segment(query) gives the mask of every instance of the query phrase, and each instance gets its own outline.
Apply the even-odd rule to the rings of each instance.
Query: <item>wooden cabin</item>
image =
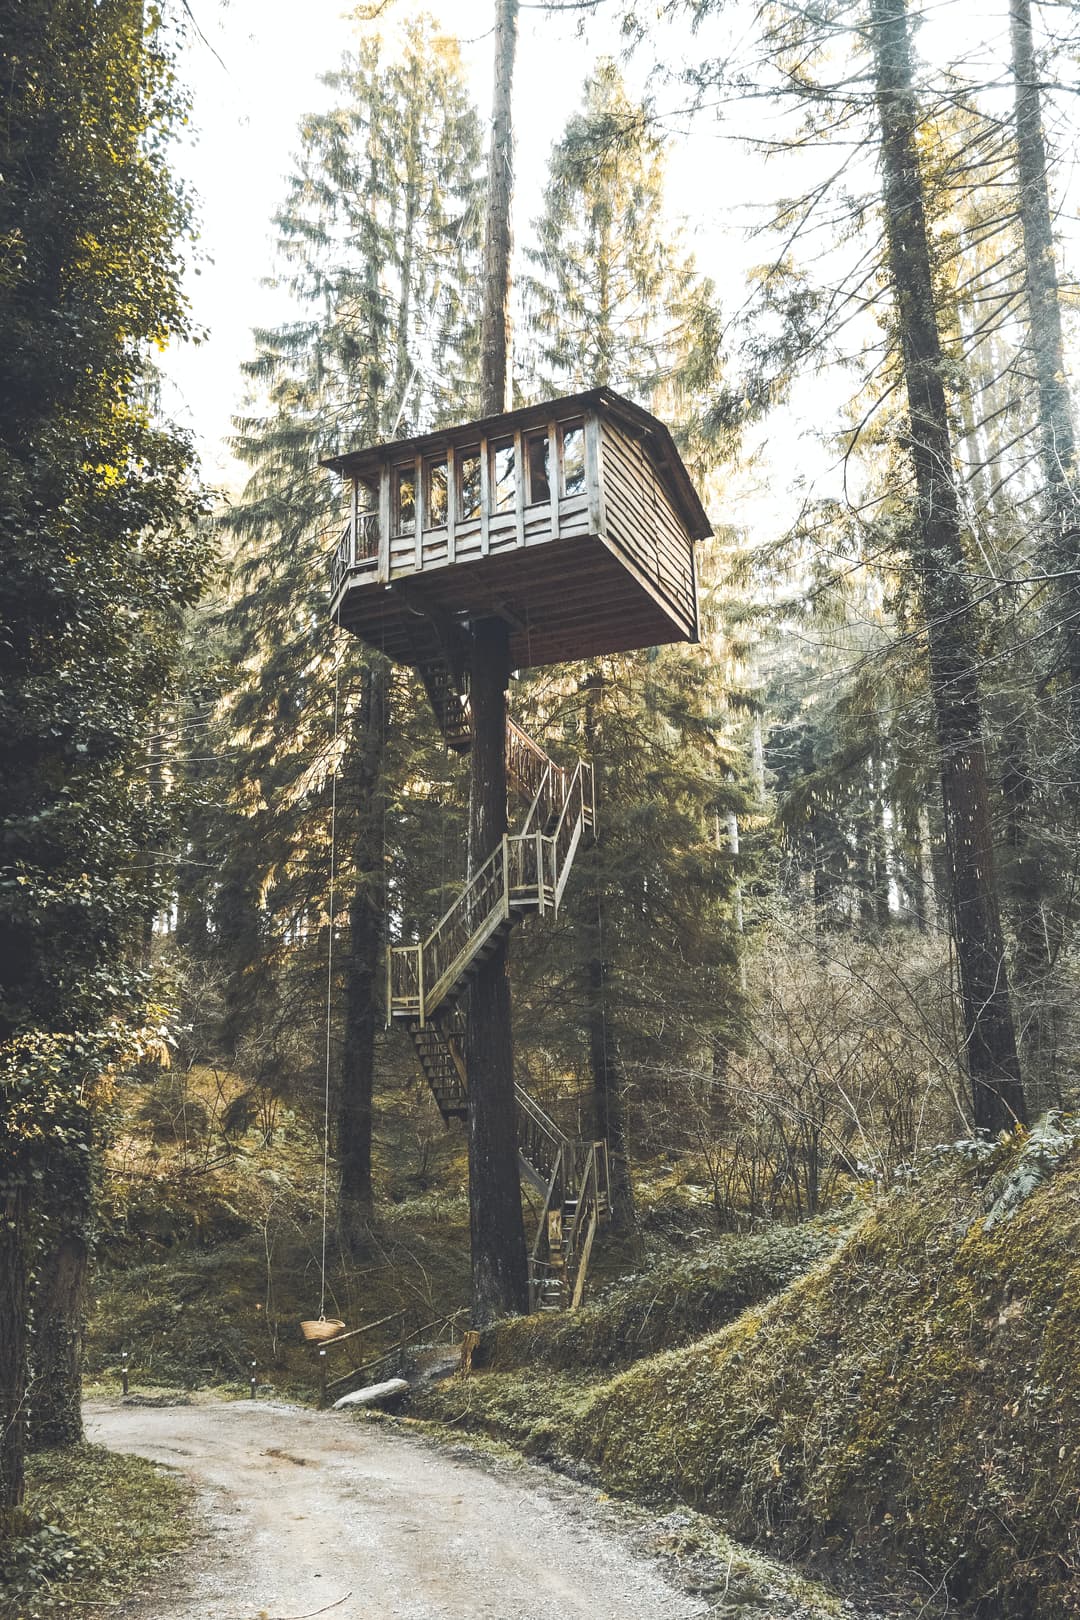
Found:
[[[331,611],[335,621],[399,662],[419,667],[429,661],[431,625],[448,633],[467,620],[500,615],[511,627],[511,665],[520,668],[698,638],[694,544],[712,529],[668,431],[654,416],[605,387],[441,431],[351,452],[323,463],[344,478],[348,501],[347,522],[331,564]]]

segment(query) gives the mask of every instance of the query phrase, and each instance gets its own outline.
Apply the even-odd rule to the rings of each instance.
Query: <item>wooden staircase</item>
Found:
[[[454,677],[448,664],[443,657],[434,657],[418,665],[417,669],[444,738],[450,748],[460,753],[468,752],[472,743],[472,724],[468,702],[461,685]]]
[[[464,997],[474,973],[511,927],[529,915],[556,916],[579,844],[595,827],[593,768],[581,760],[570,771],[557,766],[514,721],[507,721],[507,774],[529,806],[519,831],[505,835],[426,939],[415,945],[391,947],[388,954],[388,1022],[408,1032],[420,1067],[445,1121],[467,1117],[467,1074],[464,1056]],[[530,1095],[517,1086],[518,1158],[522,1175],[544,1201],[530,1261],[530,1300],[533,1309],[575,1308],[581,1303],[592,1245],[598,1225],[610,1214],[607,1144],[568,1138]],[[467,704],[460,700],[446,669],[446,684],[439,688],[443,709],[431,698],[441,725],[448,708],[454,724],[460,724],[445,695],[453,690],[465,741],[455,743],[444,728],[449,745],[465,749],[472,743]]]

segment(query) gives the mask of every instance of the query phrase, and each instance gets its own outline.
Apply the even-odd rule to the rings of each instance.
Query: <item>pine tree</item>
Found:
[[[599,839],[567,904],[567,933],[536,959],[538,997],[556,971],[560,1004],[580,1007],[582,1040],[573,1065],[590,1078],[592,1127],[611,1149],[613,1213],[624,1229],[634,1221],[629,1166],[632,1092],[648,1099],[666,1057],[696,1058],[735,1036],[739,1000],[732,904],[732,863],[725,838],[718,846],[716,821],[746,806],[728,696],[706,654],[665,649],[595,662],[584,672],[566,671],[551,719],[592,756],[597,775]],[[720,452],[699,429],[720,376],[715,295],[666,221],[664,203],[665,153],[644,105],[630,101],[615,63],[601,62],[585,86],[584,105],[553,148],[526,300],[538,356],[535,384],[551,394],[603,384],[625,391],[670,420],[700,479],[707,476]],[[551,678],[539,686],[551,711]],[[545,1024],[544,1040],[561,1041]]]
[[[237,552],[226,618],[242,677],[224,697],[217,725],[237,751],[218,795],[227,807],[202,834],[223,856],[210,900],[210,948],[225,954],[229,970],[223,1036],[249,1076],[267,1084],[319,1091],[329,930],[337,930],[334,1027],[341,1030],[336,1116],[343,1231],[355,1239],[371,1202],[371,1111],[386,905],[387,733],[404,728],[411,688],[382,655],[330,630],[326,612],[329,556],[343,520],[335,485],[317,464],[324,455],[438,423],[475,373],[476,325],[467,301],[477,259],[478,123],[466,97],[456,48],[424,22],[404,25],[396,42],[366,38],[327,81],[338,97],[333,110],[303,122],[298,169],[278,218],[279,250],[304,317],[274,332],[260,332],[248,374],[267,404],[238,423],[237,448],[252,471],[241,500],[225,518]],[[336,785],[336,903],[330,915],[331,807]]]

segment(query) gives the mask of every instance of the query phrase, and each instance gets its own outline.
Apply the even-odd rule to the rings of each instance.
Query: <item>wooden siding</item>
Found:
[[[338,622],[404,664],[422,663],[420,620],[431,614],[453,618],[500,614],[512,625],[512,659],[519,668],[696,638],[697,626],[692,542],[659,473],[634,429],[594,410],[583,418],[558,415],[528,430],[496,435],[515,444],[516,496],[508,511],[492,511],[491,439],[447,445],[448,483],[446,523],[427,528],[425,463],[440,458],[437,445],[416,456],[387,447],[380,465],[378,558],[336,568],[332,610]],[[584,489],[572,495],[562,494],[561,427],[581,424],[584,429]],[[539,430],[548,432],[550,500],[528,504],[527,438]],[[480,456],[480,511],[463,520],[456,471],[465,455]],[[413,533],[394,535],[396,478],[401,469],[412,477],[415,496]]]
[[[602,423],[602,471],[605,538],[615,543],[661,593],[665,601],[692,638],[696,637],[697,623],[693,545],[641,441],[608,419]]]

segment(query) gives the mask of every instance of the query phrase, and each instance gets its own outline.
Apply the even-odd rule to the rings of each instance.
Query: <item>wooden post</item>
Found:
[[[122,1351],[121,1370],[121,1378],[122,1394],[125,1398],[129,1392],[129,1359],[128,1350]]]
[[[256,1398],[257,1382],[257,1375],[256,1377],[257,1365],[256,1360],[252,1359],[250,1366],[250,1395],[253,1400]]]
[[[327,1391],[327,1352],[325,1347],[321,1347],[318,1352],[319,1362],[319,1401],[320,1407],[325,1406]]]

